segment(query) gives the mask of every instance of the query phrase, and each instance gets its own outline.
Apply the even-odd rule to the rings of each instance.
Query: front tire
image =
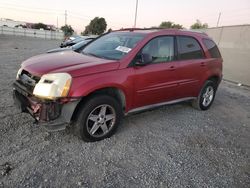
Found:
[[[202,110],[208,110],[212,104],[214,100],[216,92],[217,87],[215,82],[211,81],[212,80],[207,80],[204,85],[200,92],[199,96],[194,100],[192,102],[192,106],[197,109]]]
[[[87,142],[92,142],[101,140],[112,136],[115,132],[117,128],[121,121],[123,115],[121,106],[119,102],[114,98],[110,96],[104,95],[96,95],[90,98],[87,101],[80,110],[78,114],[77,119],[74,125],[74,133],[79,137]]]

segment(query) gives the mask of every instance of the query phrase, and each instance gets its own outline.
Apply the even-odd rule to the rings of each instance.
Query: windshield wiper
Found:
[[[92,53],[88,53],[82,52],[84,55],[93,56],[99,58],[101,57],[97,55]]]
[[[82,52],[82,54],[95,57],[104,59],[113,60],[118,60],[114,58],[111,58],[103,56],[98,55],[91,53]]]

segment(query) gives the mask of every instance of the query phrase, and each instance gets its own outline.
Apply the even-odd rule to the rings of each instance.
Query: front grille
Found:
[[[33,75],[27,71],[25,70],[24,69],[21,73],[21,75],[25,74],[32,79],[36,81],[36,83],[38,83],[40,79],[40,77]]]
[[[33,75],[27,71],[25,70],[23,70],[19,76],[19,78],[18,82],[24,86],[25,86],[26,89],[31,93],[33,93],[34,88],[37,83],[39,82],[40,78],[40,77]]]

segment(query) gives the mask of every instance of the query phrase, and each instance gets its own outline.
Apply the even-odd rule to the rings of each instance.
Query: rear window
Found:
[[[208,50],[212,58],[221,58],[221,55],[217,46],[212,40],[207,39],[203,39],[203,42],[206,47]]]
[[[180,60],[198,59],[200,59],[204,57],[204,54],[202,49],[197,40],[191,37],[185,36],[179,36],[177,37],[178,51],[178,56]]]

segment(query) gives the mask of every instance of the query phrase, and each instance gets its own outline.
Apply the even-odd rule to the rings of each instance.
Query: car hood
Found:
[[[103,59],[91,56],[80,54],[73,51],[65,51],[63,52],[38,55],[28,59],[22,63],[22,68],[34,75],[38,76],[42,76],[43,74],[52,73],[65,72],[69,73],[73,77],[81,76],[91,74],[109,71],[113,70],[118,69],[120,63],[115,60],[111,60]]]

